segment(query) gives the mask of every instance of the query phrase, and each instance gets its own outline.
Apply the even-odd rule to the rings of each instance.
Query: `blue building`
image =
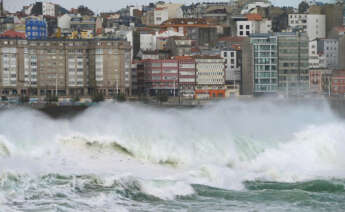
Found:
[[[45,21],[31,19],[27,19],[29,20],[26,20],[26,35],[27,39],[31,40],[46,39],[47,37],[47,25]]]

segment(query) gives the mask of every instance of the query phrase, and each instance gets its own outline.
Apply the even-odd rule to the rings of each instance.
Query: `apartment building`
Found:
[[[3,95],[13,96],[18,95],[43,96],[48,95],[71,96],[79,95],[82,96],[88,96],[93,95],[96,91],[102,93],[106,96],[111,96],[115,93],[121,92],[130,95],[131,93],[131,50],[128,42],[116,40],[33,40],[9,39],[0,39],[0,46],[1,50],[0,59],[0,93]]]
[[[42,5],[42,14],[46,16],[52,16],[52,17],[56,16],[56,8],[55,4],[48,2],[43,2]]]
[[[166,60],[148,60],[144,61],[144,79],[145,93],[151,96],[156,96],[160,94],[165,94],[171,96],[175,96],[179,95],[178,92],[178,73],[179,65],[178,60],[174,59],[168,59]]]
[[[196,68],[196,82],[195,97],[198,99],[204,99],[221,97],[225,97],[225,67],[224,60],[219,56],[204,56],[195,56]]]
[[[251,41],[253,52],[252,60],[253,60],[252,66],[252,70],[254,70],[254,94],[259,95],[276,93],[278,90],[278,40],[277,36],[272,35],[268,34],[255,34],[251,36]]]
[[[307,29],[307,18],[308,14],[289,14],[288,19],[288,25],[293,28],[297,28],[305,30]]]
[[[332,73],[332,70],[328,69],[313,69],[309,71],[309,88],[311,93],[323,95],[321,94],[330,94],[331,90],[331,84],[329,80],[330,77]]]
[[[240,20],[236,22],[237,28],[237,36],[242,37],[248,36],[252,34],[261,33],[268,33],[272,32],[272,21],[267,19],[263,19],[262,16],[261,16],[257,14],[249,14],[246,16],[246,20]]]
[[[318,49],[318,39],[309,42],[309,68],[312,69],[316,69],[325,68],[327,67],[326,63],[325,54],[319,54]]]
[[[335,70],[337,71],[333,71],[331,77],[331,94],[334,95],[344,96],[345,94],[345,70]]]
[[[241,80],[241,59],[242,61],[241,55],[241,51],[237,49],[233,48],[226,48],[228,49],[223,49],[221,52],[221,56],[224,60],[225,64],[225,78],[226,84],[235,84],[240,82]]]
[[[295,95],[302,94],[302,92],[307,91],[309,87],[309,45],[308,36],[304,33],[278,33],[278,65],[279,63],[278,72],[279,82],[278,86],[280,91],[289,95]]]
[[[326,38],[326,17],[325,15],[309,14],[308,13],[307,20],[307,33],[310,41],[318,38]]]
[[[319,39],[317,45],[318,51],[317,49],[318,54],[324,56],[325,60],[326,67],[329,68],[333,68],[333,69],[337,68],[337,67],[339,63],[339,41],[336,39]]]
[[[174,57],[174,59],[177,59],[179,64],[179,72],[178,80],[179,78],[178,84],[179,90],[179,94],[184,97],[193,97],[195,93],[194,93],[196,82],[196,66],[194,58],[189,56],[176,56],[178,57]]]
[[[317,14],[289,14],[288,24],[290,28],[294,31],[307,32],[310,41],[320,38],[325,38],[326,36],[326,17],[325,15]]]
[[[25,30],[27,39],[31,40],[42,39],[46,39],[48,35],[47,28],[47,24],[45,21],[36,19],[27,19],[25,25]]]

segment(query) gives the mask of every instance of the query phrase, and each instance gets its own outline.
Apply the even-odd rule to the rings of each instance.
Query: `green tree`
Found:
[[[299,4],[298,9],[299,13],[306,13],[309,8],[309,4],[307,2],[303,1]]]

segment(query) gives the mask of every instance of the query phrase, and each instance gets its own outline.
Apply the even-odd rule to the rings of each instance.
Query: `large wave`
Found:
[[[135,185],[140,192],[162,199],[171,199],[181,195],[192,195],[194,191],[192,185],[197,184],[236,190],[245,189],[248,182],[257,180],[283,182],[296,182],[321,179],[345,178],[344,138],[345,132],[345,123],[336,117],[324,102],[315,105],[276,103],[267,100],[258,102],[224,101],[198,108],[184,109],[155,108],[139,104],[113,103],[106,103],[90,108],[73,119],[53,119],[36,111],[25,109],[8,110],[0,113],[0,176],[25,176],[32,180],[55,174],[67,177],[72,185],[74,175],[79,183],[84,176],[96,176],[102,179],[133,179],[129,185]],[[0,186],[5,184],[6,177],[1,177]]]

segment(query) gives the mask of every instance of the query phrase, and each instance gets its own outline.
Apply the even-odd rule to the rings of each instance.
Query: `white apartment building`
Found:
[[[225,83],[225,70],[224,59],[221,58],[216,56],[200,56],[195,58],[196,64],[196,82],[198,89],[216,89],[223,88],[223,87]]]
[[[308,29],[307,28],[307,14],[289,14],[288,21],[288,25],[292,28],[300,28],[304,30]]]
[[[237,21],[237,36],[244,37],[251,35],[249,34],[264,33],[268,33],[272,31],[272,21],[267,19],[266,19],[259,21],[253,20],[241,21]]]
[[[53,16],[57,15],[55,13],[55,4],[48,2],[43,2],[42,5],[42,14],[45,15],[49,16]]]
[[[155,8],[154,13],[154,23],[155,25],[159,25],[163,23],[165,21],[169,19],[169,15],[168,8]]]
[[[318,54],[318,41],[316,40],[314,40],[309,42],[309,65],[310,69],[314,69],[325,68],[327,67],[325,58],[323,54],[321,55]]]
[[[157,43],[155,34],[146,32],[142,32],[140,35],[140,49],[143,50],[156,50],[157,48]]]
[[[307,33],[310,41],[318,38],[325,38],[326,36],[326,17],[325,15],[309,14],[308,13],[307,20]]]
[[[57,24],[60,29],[61,29],[62,33],[66,32],[70,32],[71,30],[71,20],[73,16],[69,14],[65,14],[57,18],[57,22],[58,22]]]
[[[140,35],[140,49],[143,50],[155,50],[159,49],[162,40],[166,40],[170,37],[174,36],[179,37],[183,37],[184,35],[183,31],[177,32],[173,30],[166,30],[168,31],[160,32],[161,33],[157,32],[153,33],[149,32],[142,32]]]
[[[315,14],[289,14],[289,18],[288,23],[290,28],[293,29],[298,29],[307,32],[310,41],[314,40],[318,38],[325,38],[326,36],[326,17],[325,15]]]
[[[224,60],[225,64],[225,78],[226,82],[233,82],[240,81],[241,79],[241,67],[238,62],[239,52],[234,49],[225,49],[221,51],[221,56]]]
[[[12,87],[16,87],[17,83],[17,48],[2,48],[1,51],[2,55],[2,59],[1,63],[2,67],[1,68],[3,71],[1,77],[1,82],[2,86]]]

